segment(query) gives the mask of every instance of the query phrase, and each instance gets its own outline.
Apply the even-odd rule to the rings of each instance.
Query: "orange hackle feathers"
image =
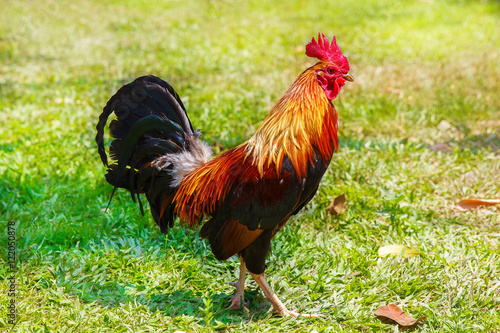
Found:
[[[265,165],[274,164],[279,172],[284,155],[288,156],[290,159],[299,179],[305,176],[307,164],[315,158],[311,145],[315,147],[324,161],[328,163],[333,153],[338,147],[337,131],[338,121],[338,116],[335,109],[315,80],[315,71],[326,65],[321,62],[302,73],[274,107],[262,125],[248,142],[247,151],[247,156],[251,158],[261,174]]]
[[[182,221],[187,221],[191,225],[199,221],[203,214],[209,214],[215,210],[217,202],[220,202],[227,195],[232,183],[237,179],[238,173],[242,166],[245,160],[245,156],[240,146],[232,149],[196,169],[187,176],[178,190],[174,199],[176,203],[176,212]]]
[[[228,151],[191,172],[183,181],[174,198],[176,215],[191,225],[199,222],[204,214],[209,215],[216,210],[223,201],[235,182],[253,181],[267,177],[277,177],[281,171],[283,160],[286,155],[295,169],[298,180],[306,176],[308,163],[312,163],[316,157],[313,146],[326,166],[329,162],[334,151],[338,149],[337,129],[338,125],[338,115],[332,104],[326,97],[324,92],[315,80],[315,71],[325,66],[325,62],[320,62],[303,72],[273,108],[257,132],[245,143]]]

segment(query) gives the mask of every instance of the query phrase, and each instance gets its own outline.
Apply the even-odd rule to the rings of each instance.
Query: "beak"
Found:
[[[351,82],[355,81],[354,80],[353,76],[350,74],[345,74],[341,77],[345,80]]]

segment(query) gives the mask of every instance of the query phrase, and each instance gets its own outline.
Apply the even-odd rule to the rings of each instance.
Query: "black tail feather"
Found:
[[[199,132],[194,132],[180,97],[168,83],[155,76],[143,76],[120,88],[116,94],[108,101],[101,114],[96,127],[97,131],[96,140],[100,157],[103,164],[108,167],[106,179],[111,185],[129,190],[133,201],[138,200],[141,213],[144,213],[139,193],[146,193],[154,219],[159,225],[162,232],[166,232],[173,223],[174,215],[174,208],[166,198],[172,198],[177,189],[172,184],[172,177],[168,171],[170,167],[163,164],[160,169],[154,162],[165,155],[178,153],[189,149],[189,137],[195,138],[199,136]],[[113,163],[109,165],[104,143],[104,129],[108,119],[114,111],[117,118],[111,121],[109,127],[111,136],[115,139],[111,142],[109,149]]]
[[[117,139],[124,139],[129,129],[139,120],[147,116],[155,115],[175,123],[182,128],[183,132],[189,135],[193,135],[193,129],[185,110],[185,108],[180,98],[173,88],[166,82],[155,76],[143,76],[124,86],[108,101],[101,114],[98,123],[96,127],[97,131],[96,139],[99,154],[104,165],[107,166],[108,162],[104,146],[104,128],[110,115],[114,112],[119,119],[110,126],[113,137]]]
[[[137,121],[130,129],[127,133],[121,144],[120,150],[118,154],[118,168],[117,179],[121,177],[126,168],[130,163],[133,154],[139,141],[146,133],[150,133],[152,131],[158,131],[160,136],[176,142],[183,150],[185,141],[185,135],[180,127],[176,124],[168,120],[164,120],[156,116],[147,116]],[[172,136],[171,130],[174,134]]]

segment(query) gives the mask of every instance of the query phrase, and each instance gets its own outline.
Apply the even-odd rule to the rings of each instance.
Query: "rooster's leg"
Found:
[[[278,298],[263,276],[263,274],[254,274],[250,273],[254,279],[260,287],[266,296],[268,301],[273,305],[273,312],[281,316],[291,316],[296,317],[300,315],[308,317],[318,317],[323,315],[311,314],[300,314],[296,312],[288,310],[282,302]]]
[[[243,308],[246,309],[245,304],[246,306],[244,299],[244,288],[246,273],[246,265],[243,259],[241,257],[240,260],[240,269],[239,278],[237,282],[230,282],[229,284],[237,289],[231,300],[230,308],[233,309],[240,309],[241,305],[243,305]]]

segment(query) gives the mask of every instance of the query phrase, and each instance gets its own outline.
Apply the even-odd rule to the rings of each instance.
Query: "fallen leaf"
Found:
[[[492,206],[498,204],[500,204],[500,199],[463,199],[459,201],[457,205],[457,209],[461,211],[466,211],[479,208],[479,207],[484,206]]]
[[[417,255],[423,253],[417,249],[404,245],[387,245],[389,246],[384,246],[379,248],[378,251],[378,256],[381,257],[385,257],[391,254],[399,255],[400,254],[404,252],[404,257],[408,258],[409,257],[413,257]]]
[[[329,214],[333,215],[337,215],[343,213],[346,209],[346,198],[344,194],[341,194],[332,201],[326,209]]]
[[[398,306],[393,304],[388,305],[380,307],[373,313],[381,319],[389,319],[393,321],[402,326],[407,327],[412,326],[423,320],[426,316],[421,317],[417,319],[413,318],[401,310]]]
[[[445,143],[436,143],[428,147],[429,150],[437,152],[450,153],[454,152],[453,151],[450,145],[449,145]]]

